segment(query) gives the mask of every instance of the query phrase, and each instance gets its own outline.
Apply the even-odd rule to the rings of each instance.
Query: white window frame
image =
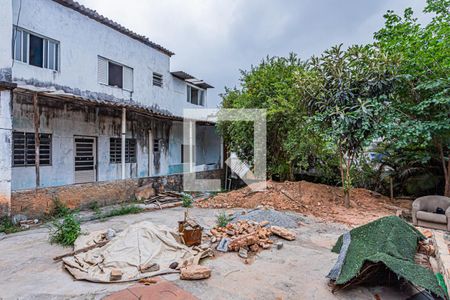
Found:
[[[187,102],[194,105],[206,107],[207,91],[206,89],[203,89],[196,86],[192,84],[186,82],[187,88],[186,86]],[[190,92],[192,88],[193,88],[199,91],[199,96],[201,91],[203,94],[203,99],[202,104],[196,104],[192,102],[191,96],[191,92]],[[189,89],[189,93],[188,91]]]
[[[134,69],[128,66],[118,62],[99,55],[98,54],[97,65],[97,80],[99,84],[104,85],[109,87],[121,89],[129,92],[133,92],[134,90]],[[109,85],[109,62],[118,65],[122,67],[122,88],[115,86]],[[99,75],[100,70],[99,69],[99,64],[100,60],[104,60],[106,63],[106,77],[104,81],[102,81]],[[125,76],[127,69],[132,72],[131,73],[131,88],[127,88],[125,85]]]
[[[13,26],[12,47],[12,57],[15,61],[35,67],[40,68],[51,70],[55,72],[60,72],[61,68],[61,45],[59,41],[50,38],[42,35],[23,28],[17,26]],[[42,39],[43,39],[43,56],[42,67],[30,64],[30,35],[33,35]],[[16,58],[16,39],[17,37],[16,32],[20,32],[21,41],[20,44],[20,58]],[[54,68],[49,68],[50,56],[50,50],[49,52],[50,43],[57,46],[52,59]],[[24,56],[24,47],[23,43],[24,39],[22,35],[27,34],[26,41],[27,41],[27,45],[26,62]],[[44,56],[47,55],[47,57]]]

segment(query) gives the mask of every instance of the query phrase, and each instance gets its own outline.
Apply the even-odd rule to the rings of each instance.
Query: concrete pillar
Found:
[[[11,210],[11,188],[12,166],[12,123],[11,108],[12,92],[9,90],[0,90],[0,216],[9,215]]]
[[[126,140],[126,108],[122,108],[122,119],[121,123],[122,127],[121,138],[121,179],[125,179],[126,177],[126,164],[125,160]]]
[[[1,39],[0,44],[0,81],[4,81],[9,82],[12,80],[12,50],[11,43],[12,39],[13,19],[12,0],[0,0],[0,35]]]

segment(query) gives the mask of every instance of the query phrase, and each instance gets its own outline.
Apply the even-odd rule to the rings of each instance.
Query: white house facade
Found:
[[[14,193],[22,191],[89,183],[163,176],[181,173],[186,152],[191,152],[195,160],[195,171],[215,170],[220,168],[222,159],[221,141],[213,124],[199,123],[195,129],[195,148],[183,145],[182,113],[184,108],[199,108],[208,107],[207,92],[212,86],[182,71],[171,71],[170,60],[174,53],[83,6],[71,0],[0,0],[0,141],[0,213],[10,212]],[[21,205],[19,210],[27,210]]]

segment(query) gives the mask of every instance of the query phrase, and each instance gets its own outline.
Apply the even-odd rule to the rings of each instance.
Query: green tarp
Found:
[[[416,286],[421,287],[439,296],[444,297],[444,291],[439,285],[434,273],[427,269],[415,263],[414,259],[417,249],[419,240],[424,239],[424,236],[412,226],[396,216],[389,216],[377,220],[368,224],[361,226],[350,231],[351,239],[345,258],[344,262],[338,276],[335,281],[335,285],[343,285],[358,277],[364,264],[368,262],[377,263],[382,263],[401,278],[405,279]],[[338,240],[332,251],[336,253],[340,252],[343,242],[343,235]]]

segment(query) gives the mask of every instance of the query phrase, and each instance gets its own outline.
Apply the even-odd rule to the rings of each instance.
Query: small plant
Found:
[[[63,220],[53,220],[52,224],[54,228],[50,234],[50,242],[59,244],[63,246],[72,246],[80,234],[81,230],[80,223],[74,214],[70,213],[65,215]]]
[[[95,215],[100,216],[101,214],[101,210],[99,205],[97,201],[95,201],[89,204],[89,209],[93,210],[95,214]]]
[[[220,212],[217,216],[217,218],[216,223],[218,227],[226,227],[226,225],[233,219],[227,215],[226,212]]]
[[[54,199],[53,197],[53,207],[51,212],[51,216],[57,218],[65,217],[66,215],[70,214],[71,211],[70,210],[65,203],[63,203],[60,199],[55,197]]]
[[[188,218],[189,210],[190,206],[191,208],[193,203],[193,198],[190,194],[182,193],[182,206],[185,207],[184,220],[186,222]]]
[[[117,216],[131,214],[135,214],[139,213],[143,211],[143,208],[140,207],[135,205],[129,205],[127,206],[122,206],[119,208],[114,209],[101,215],[102,218],[105,218]]]
[[[0,218],[0,232],[3,232],[7,234],[18,232],[22,230],[19,226],[14,225],[10,218],[8,217],[2,217],[4,218]]]

